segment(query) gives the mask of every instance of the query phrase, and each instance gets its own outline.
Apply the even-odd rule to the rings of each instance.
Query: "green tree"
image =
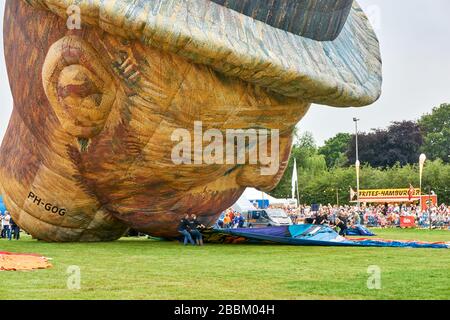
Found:
[[[291,161],[289,168],[292,169],[293,167],[294,159],[298,160],[297,161],[297,165],[301,168],[307,168],[310,164],[309,158],[310,158],[317,154],[317,147],[313,136],[311,132],[306,132],[301,134],[296,131],[295,137],[295,141],[292,152]]]
[[[394,122],[386,129],[376,129],[366,133],[361,133],[358,135],[359,143],[359,160],[363,163],[368,163],[374,167],[388,168],[393,166],[398,162],[402,165],[412,164],[417,163],[423,143],[423,139],[421,130],[417,122],[411,121],[402,121],[400,122]],[[349,146],[347,154],[350,163],[355,163],[356,149],[355,136],[352,136],[352,141]]]
[[[308,204],[314,203],[333,204],[337,203],[337,196],[340,204],[348,204],[350,199],[350,188],[356,189],[356,175],[355,166],[349,167],[336,167],[313,172],[303,168],[299,169],[299,186],[301,203]],[[366,165],[361,168],[361,175],[360,177],[361,189],[400,188],[408,188],[411,183],[417,188],[419,185],[419,169],[417,164],[401,166],[399,163],[394,166],[386,169],[376,168]],[[450,165],[439,159],[434,161],[427,161],[425,165],[423,176],[423,191],[425,195],[431,188],[438,196],[439,203],[450,203]],[[285,176],[280,184],[271,194],[276,197],[291,198],[291,184],[292,168],[286,172]]]
[[[312,153],[316,152],[317,147],[316,144],[314,137],[312,133],[308,131],[301,133],[297,130],[295,132],[295,138],[294,147],[296,147],[308,152],[308,153]]]
[[[418,121],[424,137],[424,143],[422,148],[422,152],[426,153],[427,157],[433,160],[437,159],[441,159],[448,164],[450,161],[449,154],[450,156],[450,104],[442,104],[440,107],[434,108],[431,114],[426,114]]]
[[[325,144],[328,148],[317,149],[312,133],[307,132],[302,134],[296,134],[296,140],[289,163],[284,176],[276,189],[270,194],[276,197],[291,198],[291,182],[294,160],[296,159],[298,167],[298,177],[301,202],[305,204],[318,203],[326,204],[330,203],[336,204],[338,196],[340,204],[348,204],[350,200],[350,188],[356,189],[356,172],[354,166],[347,167],[339,165],[339,160],[331,166],[327,166],[327,155],[333,159],[333,150],[339,150],[336,146],[345,141],[344,136],[332,138]],[[361,168],[361,189],[396,188],[408,188],[410,184],[419,187],[419,168],[417,162],[410,164],[406,161],[401,162],[401,157],[394,155],[392,159],[392,165],[383,167],[373,166],[367,163]],[[423,192],[426,193],[430,189],[437,193],[440,203],[450,203],[450,165],[448,157],[433,159],[433,154],[428,152],[430,160],[426,162],[423,174]],[[428,132],[439,134],[448,141],[446,145],[440,146],[449,148],[450,144],[448,128],[449,124],[449,107],[446,105],[432,111],[432,115],[425,115],[420,122],[422,128],[427,128]],[[411,136],[411,130],[415,132],[413,123],[400,123],[391,130],[395,139],[380,146],[379,150],[396,143],[395,141],[403,139],[409,141],[406,137]],[[418,156],[418,150],[414,149],[414,161]],[[435,117],[439,119],[431,119]],[[447,116],[447,120],[443,120]]]
[[[352,139],[352,135],[347,133],[339,133],[334,137],[326,141],[324,146],[320,148],[318,152],[325,157],[326,163],[329,168],[336,167],[340,167],[345,165],[348,163],[348,159],[346,155],[349,145]]]

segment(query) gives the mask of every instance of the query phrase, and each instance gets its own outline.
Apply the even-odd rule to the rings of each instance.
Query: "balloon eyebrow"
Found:
[[[342,30],[348,18],[353,4],[353,0],[209,0],[225,7],[233,10],[277,28],[308,38],[319,41],[331,41],[336,39]]]

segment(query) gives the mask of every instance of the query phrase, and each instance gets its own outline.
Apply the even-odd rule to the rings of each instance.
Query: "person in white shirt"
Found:
[[[9,239],[7,240],[11,240],[12,239],[11,230],[11,225],[10,223],[11,217],[8,211],[7,212],[6,210],[5,215],[2,220],[3,229],[5,234],[5,237]]]

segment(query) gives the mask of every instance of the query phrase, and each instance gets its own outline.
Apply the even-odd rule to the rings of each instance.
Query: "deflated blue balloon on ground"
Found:
[[[450,248],[450,243],[438,242],[433,243],[429,242],[411,241],[396,241],[381,239],[348,239],[339,235],[336,231],[326,226],[304,224],[300,225],[247,229],[215,229],[214,233],[219,236],[212,237],[214,241],[218,239],[222,242],[232,243],[237,242],[262,242],[274,244],[279,244],[305,246],[335,246],[358,247],[393,247],[416,248],[439,248],[446,249]]]

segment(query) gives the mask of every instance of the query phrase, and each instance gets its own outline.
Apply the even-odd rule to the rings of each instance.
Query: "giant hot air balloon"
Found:
[[[290,154],[294,128],[313,103],[339,107],[359,107],[371,104],[379,97],[381,89],[381,63],[378,40],[365,15],[355,0],[176,0],[7,0],[4,25],[5,56],[14,103],[12,116],[0,153],[0,175],[1,191],[14,220],[34,237],[47,241],[108,241],[120,238],[129,227],[155,236],[176,237],[179,218],[189,212],[196,213],[205,224],[211,224],[222,211],[233,204],[248,186],[267,191],[274,188],[284,173]],[[271,150],[276,169],[262,174],[263,169],[271,165],[258,159],[250,160],[249,154],[264,147]],[[218,161],[225,151],[244,152],[246,162]],[[239,140],[239,134],[268,132],[267,137],[255,143]],[[234,130],[237,139],[220,139]],[[212,143],[216,147],[204,158]],[[181,159],[174,158],[178,151]]]

